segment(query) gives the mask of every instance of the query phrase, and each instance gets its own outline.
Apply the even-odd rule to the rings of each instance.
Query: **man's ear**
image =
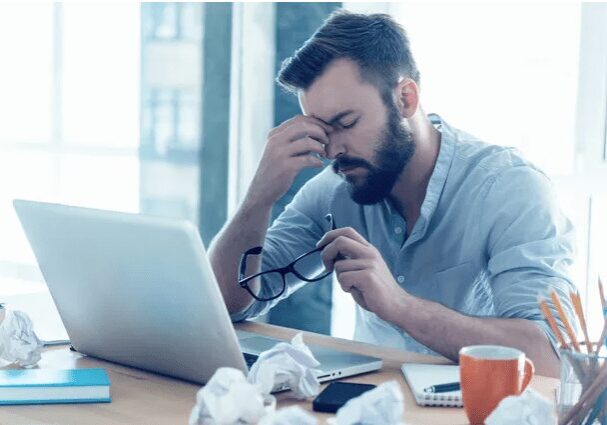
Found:
[[[411,78],[405,78],[400,81],[395,89],[395,101],[400,113],[403,118],[411,118],[417,110],[419,105],[419,89],[417,84]]]

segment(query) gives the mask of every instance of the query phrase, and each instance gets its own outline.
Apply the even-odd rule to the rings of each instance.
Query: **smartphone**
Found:
[[[313,400],[313,410],[319,412],[334,413],[346,403],[350,399],[357,397],[367,391],[374,389],[376,385],[341,382],[332,382]]]

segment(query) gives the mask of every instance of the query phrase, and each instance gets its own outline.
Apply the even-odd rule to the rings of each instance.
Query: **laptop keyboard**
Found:
[[[257,355],[252,354],[248,353],[243,353],[243,354],[247,367],[250,369],[254,363],[255,363],[259,356]]]

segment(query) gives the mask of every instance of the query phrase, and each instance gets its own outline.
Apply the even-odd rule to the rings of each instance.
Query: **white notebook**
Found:
[[[406,363],[401,366],[402,371],[418,405],[427,406],[463,407],[461,391],[455,391],[440,393],[425,393],[424,389],[434,385],[456,382],[460,381],[459,370],[459,366],[455,365],[440,365],[420,364]]]

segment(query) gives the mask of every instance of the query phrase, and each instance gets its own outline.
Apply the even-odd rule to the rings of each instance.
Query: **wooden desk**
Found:
[[[106,369],[112,384],[111,388],[112,402],[107,404],[81,404],[26,406],[0,406],[0,425],[71,424],[108,424],[187,424],[199,386],[182,381],[95,359],[72,352],[66,346],[46,349],[40,364],[40,368],[83,368],[102,367]],[[382,358],[385,363],[381,371],[344,379],[343,381],[378,384],[395,378],[401,385],[405,399],[405,420],[408,425],[456,425],[468,423],[463,408],[423,408],[416,405],[399,367],[405,362],[448,363],[446,360],[393,349],[339,339],[311,333],[305,333],[304,342],[334,347]],[[290,339],[298,331],[290,329],[252,322],[235,325],[239,329],[256,332],[281,339]],[[530,386],[553,401],[555,389],[558,379],[536,376]],[[311,403],[289,399],[289,391],[277,395],[279,408],[296,404],[311,412]],[[323,421],[331,415],[314,413]]]

